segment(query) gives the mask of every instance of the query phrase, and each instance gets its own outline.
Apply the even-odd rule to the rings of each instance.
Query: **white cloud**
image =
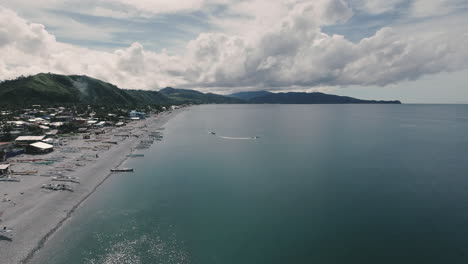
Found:
[[[341,35],[329,35],[322,32],[322,26],[346,22],[353,14],[352,8],[343,0],[320,0],[316,1],[292,0],[270,4],[272,10],[265,10],[268,3],[264,0],[246,0],[233,5],[229,11],[233,15],[227,23],[213,17],[213,21],[224,31],[203,33],[188,43],[180,55],[170,55],[164,52],[158,53],[146,50],[141,44],[135,43],[127,48],[106,52],[61,43],[41,25],[28,22],[10,10],[0,7],[0,45],[0,80],[41,72],[53,72],[65,74],[84,74],[111,82],[123,88],[155,89],[170,86],[232,90],[237,87],[248,89],[306,90],[311,88],[356,85],[388,85],[434,73],[457,71],[468,68],[468,35],[459,25],[468,24],[468,18],[459,15],[434,21],[382,29],[374,35],[355,44]],[[198,8],[198,4],[178,7],[179,9]],[[247,9],[250,2],[252,9]]]
[[[351,0],[356,9],[362,10],[371,14],[379,14],[396,11],[400,5],[408,1],[406,0]]]
[[[456,11],[463,8],[468,8],[468,2],[465,0],[414,0],[410,7],[410,15],[414,17],[420,17],[439,16],[448,14]]]

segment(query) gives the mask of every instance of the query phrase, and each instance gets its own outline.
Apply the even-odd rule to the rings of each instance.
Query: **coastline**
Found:
[[[30,176],[19,176],[22,182],[14,183],[0,183],[0,210],[1,225],[13,229],[11,240],[0,237],[0,254],[2,263],[29,263],[33,258],[35,253],[46,245],[47,241],[58,230],[66,224],[73,214],[112,174],[109,170],[124,164],[128,159],[127,155],[132,153],[141,140],[147,138],[151,133],[162,127],[172,118],[186,109],[178,109],[170,112],[165,112],[156,116],[152,116],[145,120],[130,123],[123,129],[131,136],[123,137],[118,135],[123,130],[118,128],[109,129],[100,140],[86,141],[82,139],[72,139],[68,142],[68,146],[62,147],[47,156],[54,157],[61,154],[60,161],[52,165],[47,165],[42,168],[38,168],[38,175]],[[68,176],[80,178],[80,184],[73,184],[74,192],[60,191],[50,191],[39,188],[43,184],[51,183],[50,174],[65,167],[69,168],[73,165]],[[34,165],[17,163],[13,165],[13,170],[28,170]],[[111,137],[117,144],[103,146],[103,140]],[[65,149],[75,147],[80,151],[67,153]],[[49,177],[42,177],[45,173],[49,173]],[[22,161],[20,156],[16,161]]]

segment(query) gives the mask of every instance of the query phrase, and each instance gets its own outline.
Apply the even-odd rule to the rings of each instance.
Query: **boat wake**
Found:
[[[256,139],[259,137],[233,137],[217,136],[220,138],[234,140],[247,140]]]
[[[217,135],[214,131],[209,131],[207,132],[219,138],[233,140],[247,140],[258,139],[259,137],[260,136],[246,137],[229,137]]]

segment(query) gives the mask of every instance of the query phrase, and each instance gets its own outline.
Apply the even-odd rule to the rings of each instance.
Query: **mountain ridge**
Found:
[[[195,90],[167,87],[159,91],[149,90],[138,90],[122,89],[110,83],[82,75],[63,75],[48,73],[41,73],[31,76],[0,82],[0,105],[24,105],[43,104],[47,105],[66,104],[120,105],[158,105],[181,104],[296,104],[401,104],[400,100],[388,101],[364,100],[351,97],[326,94],[317,92],[311,93],[299,93],[295,92],[281,93],[274,93],[266,91],[241,92],[225,96],[212,93],[203,93]]]
[[[366,100],[345,96],[334,95],[317,92],[308,93],[302,92],[288,92],[286,93],[271,93],[253,98],[249,100],[250,103],[267,104],[401,104],[401,102],[397,100],[390,101],[380,100]]]

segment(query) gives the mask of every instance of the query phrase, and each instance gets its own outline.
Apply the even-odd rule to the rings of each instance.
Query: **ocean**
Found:
[[[188,263],[205,264],[312,263],[323,264],[468,263],[468,105],[204,105],[192,107],[178,115],[166,124],[163,139],[144,152],[145,157],[130,159],[125,166],[136,168],[134,174],[115,174],[91,196],[64,227],[57,232],[35,256],[33,263],[63,264]]]

